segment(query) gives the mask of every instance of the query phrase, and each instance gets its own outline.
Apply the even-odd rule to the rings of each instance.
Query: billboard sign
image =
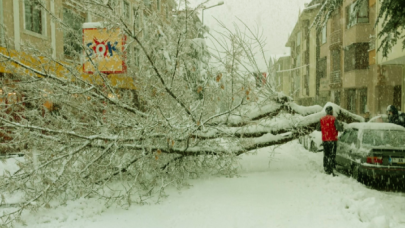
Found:
[[[98,71],[107,74],[117,74],[126,72],[125,56],[124,49],[126,41],[126,36],[122,32],[120,28],[116,28],[108,29],[102,26],[102,23],[96,22],[98,23],[83,23],[83,43],[85,48],[84,52],[83,71],[86,73],[92,74],[96,71],[95,66],[97,66]]]

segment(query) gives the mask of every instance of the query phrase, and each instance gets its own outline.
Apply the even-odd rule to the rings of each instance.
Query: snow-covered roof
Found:
[[[103,28],[103,24],[100,22],[86,22],[88,23],[83,23],[82,27],[83,29],[94,28]]]
[[[353,128],[361,130],[369,129],[376,130],[394,130],[405,131],[405,128],[401,126],[395,124],[389,123],[351,123],[346,126],[346,128]]]

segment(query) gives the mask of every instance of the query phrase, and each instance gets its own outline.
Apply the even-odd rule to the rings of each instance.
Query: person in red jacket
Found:
[[[336,118],[333,114],[333,108],[329,105],[325,110],[327,115],[321,118],[317,126],[317,130],[322,132],[322,138],[324,150],[324,157],[323,164],[325,173],[334,175],[333,170],[335,168],[336,164],[335,160],[336,156],[337,143],[338,137],[338,131],[343,131],[343,126]]]

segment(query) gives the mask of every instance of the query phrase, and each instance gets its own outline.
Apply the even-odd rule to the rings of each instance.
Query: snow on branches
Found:
[[[114,203],[124,206],[154,202],[165,196],[166,186],[182,187],[187,184],[187,180],[207,174],[233,176],[238,172],[238,155],[260,148],[286,143],[312,131],[324,112],[320,106],[304,107],[295,104],[291,98],[275,92],[270,80],[258,89],[252,79],[258,65],[249,47],[262,40],[252,33],[250,42],[239,30],[234,34],[225,35],[222,40],[229,38],[230,45],[216,51],[216,62],[209,64],[210,54],[205,46],[203,51],[197,51],[198,45],[203,43],[201,39],[195,39],[201,31],[192,18],[193,11],[166,20],[151,11],[144,19],[145,27],[141,30],[135,25],[138,21],[130,22],[117,13],[114,5],[104,4],[97,0],[89,0],[75,4],[80,10],[91,13],[95,19],[103,20],[110,32],[119,27],[128,39],[121,55],[126,57],[127,70],[124,75],[105,74],[101,72],[104,66],[99,65],[82,43],[82,39],[70,38],[70,53],[87,53],[79,58],[73,54],[68,61],[56,59],[40,46],[26,44],[21,53],[8,49],[0,53],[0,61],[6,65],[9,73],[2,80],[2,106],[0,118],[3,152],[24,155],[24,159],[18,163],[20,169],[13,173],[6,173],[0,177],[0,193],[5,194],[21,194],[21,198],[12,210],[8,210],[0,217],[5,227],[19,219],[23,210],[56,206],[81,197],[95,197],[103,199],[109,204]],[[363,121],[360,117],[336,107],[339,118],[343,117],[350,121]],[[91,63],[95,70],[93,74],[84,74],[81,65],[84,59]],[[67,24],[57,15],[51,15],[60,29],[69,29]],[[266,59],[267,71],[273,71],[271,61]],[[8,199],[3,198],[1,205],[9,205]],[[253,71],[249,66],[255,66]]]

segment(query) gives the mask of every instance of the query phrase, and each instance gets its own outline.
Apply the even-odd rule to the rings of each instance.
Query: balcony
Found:
[[[330,85],[329,85],[331,89],[334,88],[340,88],[342,86],[341,73],[340,71],[333,71],[335,72],[331,72]]]
[[[333,31],[330,36],[330,49],[337,48],[335,47],[340,47],[342,44],[342,30],[340,29]]]

